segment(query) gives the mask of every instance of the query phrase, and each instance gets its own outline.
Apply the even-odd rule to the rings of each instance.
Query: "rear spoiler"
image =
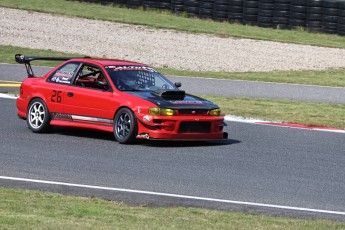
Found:
[[[35,56],[26,56],[22,54],[15,54],[15,61],[20,64],[25,64],[26,69],[28,74],[28,77],[34,77],[34,75],[30,62],[32,61],[39,60],[58,61],[66,61],[71,59],[82,58],[91,58],[89,57],[53,57]]]

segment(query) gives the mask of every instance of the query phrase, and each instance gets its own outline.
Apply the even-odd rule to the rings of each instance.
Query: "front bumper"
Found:
[[[138,139],[157,139],[180,140],[219,140],[228,138],[228,134],[222,130],[225,125],[223,116],[154,116],[149,119],[139,119]]]

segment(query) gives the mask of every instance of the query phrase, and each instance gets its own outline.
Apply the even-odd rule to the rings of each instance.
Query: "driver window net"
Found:
[[[136,84],[139,86],[146,87],[151,86],[155,86],[155,77],[152,72],[138,71],[137,76]]]

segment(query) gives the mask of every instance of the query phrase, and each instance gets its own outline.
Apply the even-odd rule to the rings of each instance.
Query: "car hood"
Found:
[[[185,92],[181,90],[168,90],[164,91],[129,91],[125,92],[132,95],[146,100],[153,103],[162,108],[181,109],[188,109],[186,108],[193,109],[218,109],[219,107],[215,104],[211,102],[206,100],[189,94],[185,94]]]

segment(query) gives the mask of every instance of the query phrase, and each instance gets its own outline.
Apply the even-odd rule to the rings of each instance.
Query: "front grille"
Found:
[[[178,111],[180,115],[206,115],[208,113],[208,109],[179,109]]]
[[[210,122],[181,122],[179,129],[179,133],[206,133],[210,132],[211,124]]]

